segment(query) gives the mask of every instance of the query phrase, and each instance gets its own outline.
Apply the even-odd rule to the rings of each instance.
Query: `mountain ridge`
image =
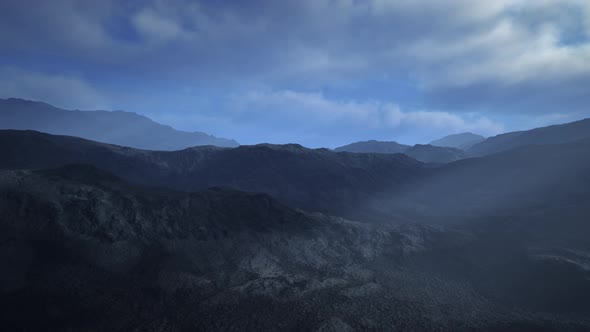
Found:
[[[294,207],[323,212],[340,212],[352,219],[362,219],[377,214],[361,207],[346,206],[353,202],[359,203],[385,188],[394,188],[424,171],[423,163],[402,154],[362,154],[341,152],[337,153],[326,149],[309,149],[296,145],[279,146],[275,145],[258,145],[233,148],[199,147],[176,151],[148,151],[96,142],[74,137],[53,135],[31,131],[0,130],[0,152],[5,158],[0,159],[0,169],[36,169],[57,167],[72,163],[93,165],[135,183],[162,186],[179,190],[194,191],[213,186],[227,186],[244,191],[265,192]]]
[[[464,154],[463,150],[457,148],[436,146],[429,144],[424,145],[420,144],[417,144],[404,151],[404,155],[405,154],[417,160],[428,163],[447,163],[459,160],[463,158]]]
[[[215,186],[229,187],[243,191],[268,193],[289,206],[344,217],[348,219],[381,222],[428,221],[432,215],[444,216],[453,224],[467,219],[452,216],[483,216],[495,213],[513,213],[514,206],[520,206],[521,212],[538,211],[537,206],[553,194],[561,202],[567,201],[568,193],[583,197],[588,193],[580,185],[584,183],[583,171],[590,163],[585,157],[590,149],[589,140],[557,145],[533,145],[484,157],[464,159],[446,164],[425,164],[403,154],[380,154],[336,152],[325,149],[307,149],[297,145],[278,146],[274,145],[243,146],[236,148],[199,147],[176,151],[148,151],[104,144],[73,137],[55,136],[38,132],[0,131],[0,169],[35,169],[57,167],[70,163],[87,163],[111,172],[131,182],[171,188],[186,191],[193,191]],[[553,182],[559,175],[562,182]]]
[[[536,144],[556,144],[572,142],[590,137],[590,119],[583,119],[581,120],[563,124],[554,125],[526,130],[506,133],[490,137],[466,150],[466,154],[473,157],[482,156],[504,151],[527,145]]]
[[[437,146],[457,148],[462,150],[466,150],[472,146],[485,140],[483,136],[471,133],[472,132],[462,133],[449,135],[433,141],[428,144],[432,145]]]
[[[339,152],[347,152],[370,153],[401,153],[411,146],[398,143],[394,141],[385,141],[370,140],[366,141],[362,141],[351,143],[350,144],[335,148],[334,151]]]
[[[428,144],[424,145],[420,144],[416,144],[412,146],[400,144],[394,141],[381,141],[371,140],[369,141],[365,141],[357,142],[336,148],[334,151],[339,152],[362,153],[370,153],[391,154],[402,153],[422,162],[429,163],[447,163],[463,158],[463,151],[455,148],[435,146]]]
[[[220,138],[200,132],[193,132],[179,131],[167,125],[160,124],[143,115],[132,112],[122,111],[106,111],[100,110],[94,111],[66,110],[58,108],[46,103],[14,98],[0,99],[0,129],[28,129],[51,133],[82,137],[102,142],[152,150],[176,150],[198,145],[215,145],[231,147],[240,145],[233,140]]]

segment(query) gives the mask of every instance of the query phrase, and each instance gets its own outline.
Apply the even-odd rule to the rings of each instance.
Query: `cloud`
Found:
[[[467,130],[492,133],[498,130],[497,119],[521,114],[531,122],[537,117],[558,120],[551,114],[562,114],[566,117],[588,115],[590,79],[590,2],[586,0],[509,0],[487,1],[455,0],[440,1],[422,0],[292,0],[212,1],[190,0],[151,0],[134,2],[57,0],[45,3],[29,0],[7,0],[0,5],[0,41],[5,52],[1,63],[21,66],[20,59],[38,59],[35,65],[48,72],[52,65],[83,77],[98,77],[97,82],[116,85],[137,94],[142,91],[169,101],[171,110],[176,108],[168,90],[188,85],[197,87],[203,98],[213,94],[252,105],[252,109],[268,109],[264,113],[253,110],[228,111],[245,108],[238,105],[209,105],[213,109],[221,109],[213,118],[228,117],[223,123],[258,121],[272,129],[271,120],[280,124],[291,121],[310,137],[321,126],[306,123],[297,116],[303,114],[324,127],[335,121],[359,137],[370,136],[368,131],[355,130],[355,122],[385,138],[393,130],[397,136],[421,138],[441,132]],[[412,134],[410,128],[424,134]],[[266,118],[252,118],[262,113]]]
[[[171,55],[182,72],[190,65],[197,73],[225,72],[229,66],[237,75],[246,75],[250,78],[301,80],[362,79],[381,73],[407,71],[422,84],[429,86],[445,85],[460,86],[492,81],[504,84],[540,79],[566,78],[572,75],[588,75],[590,50],[590,3],[583,0],[553,0],[531,1],[520,0],[478,1],[459,0],[437,1],[370,0],[366,1],[336,0],[311,0],[281,1],[255,0],[247,5],[239,1],[215,2],[179,0],[163,1],[155,0],[120,6],[114,1],[95,2],[66,0],[58,0],[45,4],[27,5],[14,0],[3,5],[0,39],[12,45],[58,49],[65,47],[91,57],[90,51],[133,64],[147,55],[153,55],[155,42],[176,41],[174,46],[159,44],[160,57],[152,57],[153,62]],[[539,67],[551,71],[541,76]],[[563,41],[578,38],[577,42],[568,44]],[[142,38],[131,38],[135,34]]]
[[[234,96],[229,109],[233,112],[231,116],[241,124],[247,125],[248,119],[256,119],[265,118],[271,128],[280,131],[282,127],[291,131],[293,141],[297,141],[298,133],[303,137],[308,133],[324,133],[328,135],[339,135],[332,141],[343,143],[351,137],[362,139],[380,138],[389,140],[398,139],[410,141],[418,140],[424,142],[452,133],[475,132],[488,136],[497,134],[503,131],[503,126],[485,117],[474,115],[461,116],[442,111],[402,110],[397,104],[374,101],[346,101],[330,99],[318,92],[302,92],[289,90],[279,91],[256,91]]]
[[[43,101],[59,107],[70,109],[108,109],[109,106],[104,97],[94,88],[89,84],[78,78],[70,76],[58,75],[51,75],[43,73],[26,71],[12,67],[0,67],[0,97],[5,98],[14,97],[33,100]]]
[[[320,123],[331,124],[335,121],[348,121],[371,128],[396,128],[409,125],[419,127],[444,129],[452,132],[475,131],[490,134],[499,132],[502,128],[497,124],[493,123],[485,118],[479,118],[473,121],[467,121],[460,117],[447,112],[425,111],[402,111],[398,105],[390,102],[386,103],[374,101],[345,101],[328,99],[320,92],[300,92],[288,90],[280,91],[254,91],[238,97],[235,101],[236,108],[242,113],[254,109],[264,112],[269,112],[283,114],[287,113],[313,123]]]
[[[109,1],[99,2],[86,0],[78,1],[66,1],[60,0],[48,2],[44,1],[22,0],[6,0],[0,6],[0,40],[7,51],[39,51],[43,54],[61,53],[76,57],[82,56],[88,61],[100,61],[100,55],[107,51],[112,52],[113,48],[119,49],[116,53],[121,54],[125,52],[127,45],[118,41],[108,29],[108,25],[115,19],[117,14]]]
[[[477,114],[466,114],[457,115],[448,112],[406,109],[393,102],[384,102],[376,100],[360,100],[335,98],[316,91],[278,90],[267,88],[232,93],[231,97],[213,101],[213,97],[192,101],[188,94],[183,98],[175,98],[172,105],[183,105],[183,112],[170,112],[167,108],[148,113],[149,117],[182,130],[199,130],[209,132],[221,137],[231,137],[243,144],[255,144],[263,142],[282,143],[299,143],[309,147],[337,147],[354,141],[375,139],[380,140],[395,140],[406,144],[427,143],[448,134],[459,133],[468,131],[485,135],[494,135],[504,131],[503,123]]]
[[[132,19],[133,26],[147,40],[155,42],[162,42],[172,40],[179,38],[186,33],[176,21],[163,16],[151,9],[146,8],[135,14]]]
[[[420,40],[407,50],[410,55],[420,59],[430,66],[422,77],[425,84],[431,88],[441,85],[447,85],[461,87],[483,82],[494,82],[503,86],[530,81],[561,82],[565,79],[590,76],[590,44],[562,45],[559,28],[549,23],[533,31],[522,26],[510,19],[505,19],[496,23],[491,29],[461,40]]]

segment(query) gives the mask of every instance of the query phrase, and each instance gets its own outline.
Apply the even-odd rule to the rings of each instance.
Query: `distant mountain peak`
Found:
[[[485,140],[483,136],[471,133],[472,132],[466,132],[464,133],[454,134],[446,136],[440,139],[430,142],[430,145],[442,147],[447,147],[456,148],[460,149],[465,150],[476,144],[477,144]]]
[[[424,162],[437,163],[447,163],[451,162],[456,161],[463,158],[464,154],[463,150],[457,148],[436,146],[428,144],[417,144],[403,152],[409,156],[416,159]]]
[[[428,144],[417,144],[413,146],[400,144],[394,141],[386,142],[382,141],[370,140],[350,144],[335,149],[336,152],[370,153],[376,153],[389,154],[402,153],[412,158],[422,162],[431,163],[446,163],[458,160],[463,158],[463,150],[455,148],[435,146]]]
[[[530,130],[510,132],[491,137],[473,146],[466,151],[469,156],[482,156],[496,153],[529,145],[534,145],[557,144],[573,142],[590,138],[590,119],[584,119],[569,123],[536,128]]]
[[[345,152],[368,153],[402,153],[411,146],[406,145],[393,141],[385,141],[369,140],[367,141],[360,141],[336,148],[334,151],[339,152]]]
[[[46,103],[16,98],[0,99],[0,129],[33,130],[60,135],[76,136],[106,143],[151,150],[181,150],[192,146],[211,145],[226,147],[235,147],[239,145],[235,140],[216,137],[202,132],[189,132],[177,130],[169,126],[158,123],[143,115],[132,112],[118,110],[114,111],[99,110],[95,111],[73,110],[66,110],[55,107]]]

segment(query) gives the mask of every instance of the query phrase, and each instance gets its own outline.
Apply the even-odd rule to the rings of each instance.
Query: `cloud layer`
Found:
[[[219,134],[223,136],[237,135],[244,138],[240,143],[249,144],[265,141],[280,143],[299,143],[312,147],[336,147],[355,140],[373,139],[384,140],[397,140],[408,144],[425,143],[447,134],[466,132],[476,132],[488,136],[500,133],[504,130],[503,125],[481,116],[472,114],[463,114],[459,115],[441,111],[419,111],[403,110],[399,105],[372,100],[366,101],[330,99],[320,92],[301,92],[290,90],[257,90],[233,95],[225,102],[216,104],[224,109],[224,117],[219,118],[216,114],[187,116],[171,116],[167,113],[150,115],[154,118],[179,128],[188,129],[196,123],[209,127],[224,128]]]
[[[427,130],[438,132],[443,126],[449,133],[461,129],[492,133],[501,129],[511,117],[528,118],[532,124],[539,119],[578,118],[590,115],[590,15],[590,2],[583,0],[509,0],[487,1],[452,0],[444,1],[418,0],[284,0],[221,1],[155,0],[137,2],[56,0],[49,2],[7,0],[0,5],[0,41],[6,51],[0,65],[36,75],[56,76],[77,81],[86,90],[102,91],[83,95],[106,95],[112,106],[159,114],[155,109],[143,110],[125,94],[111,92],[126,86],[136,94],[159,94],[160,104],[180,100],[187,85],[199,99],[212,98],[219,102],[210,104],[218,114],[210,115],[210,110],[182,108],[186,117],[223,119],[215,123],[253,122],[290,121],[307,116],[320,123],[352,118],[364,130],[387,127],[384,123],[395,129],[415,128],[427,136]],[[301,111],[271,110],[272,103],[290,110],[280,100],[288,100]],[[181,109],[172,104],[166,111],[169,119],[182,116]],[[34,89],[21,82],[17,84],[25,91]],[[503,127],[509,129],[519,126],[508,122]],[[247,107],[250,111],[238,113],[233,110]],[[261,118],[245,119],[243,113]]]
[[[86,82],[75,77],[58,74],[54,75],[49,75],[41,73],[24,71],[20,69],[9,67],[0,67],[0,98],[18,98],[34,100],[40,100],[54,105],[54,106],[72,109],[100,109],[109,108],[109,104],[101,94]]]

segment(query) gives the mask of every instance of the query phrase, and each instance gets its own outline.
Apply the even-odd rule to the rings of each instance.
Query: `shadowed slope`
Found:
[[[198,190],[213,186],[226,186],[241,190],[267,193],[292,206],[344,216],[355,219],[388,220],[395,216],[389,211],[368,211],[361,205],[375,194],[393,191],[403,183],[419,175],[423,170],[423,164],[404,155],[337,153],[324,149],[307,149],[297,145],[269,145],[243,146],[233,149],[210,147],[198,147],[169,152],[140,150],[98,143],[73,137],[51,135],[29,131],[0,131],[0,166],[5,169],[32,169],[56,167],[70,163],[82,163],[94,165],[135,183],[163,186],[183,190]]]
[[[365,221],[418,221],[436,216],[438,222],[447,222],[440,217],[501,215],[535,211],[540,211],[538,207],[579,201],[588,196],[587,171],[590,167],[590,143],[586,141],[559,145],[531,146],[482,158],[466,159],[439,167],[428,167],[402,154],[374,154],[336,153],[323,149],[310,150],[297,145],[271,145],[245,146],[233,149],[202,147],[170,152],[146,151],[103,144],[70,137],[55,136],[33,132],[0,131],[0,168],[9,169],[47,168],[72,163],[91,164],[136,183],[192,191],[214,186],[225,186],[240,190],[267,193],[292,206]]]
[[[577,304],[590,294],[586,270],[572,268],[583,263],[583,251],[572,252],[538,251],[530,255],[509,234],[486,230],[460,231],[416,225],[392,226],[363,224],[290,209],[266,195],[215,189],[190,194],[130,185],[111,175],[91,167],[71,165],[58,169],[38,171],[0,171],[0,262],[3,272],[0,278],[0,317],[6,329],[107,331],[126,329],[149,331],[171,330],[314,330],[322,328],[387,329],[442,331],[515,329],[528,331],[583,329],[589,326],[586,320],[590,307]],[[544,293],[535,292],[535,287],[542,287]],[[572,298],[571,286],[579,296]],[[530,276],[536,276],[531,288]]]

